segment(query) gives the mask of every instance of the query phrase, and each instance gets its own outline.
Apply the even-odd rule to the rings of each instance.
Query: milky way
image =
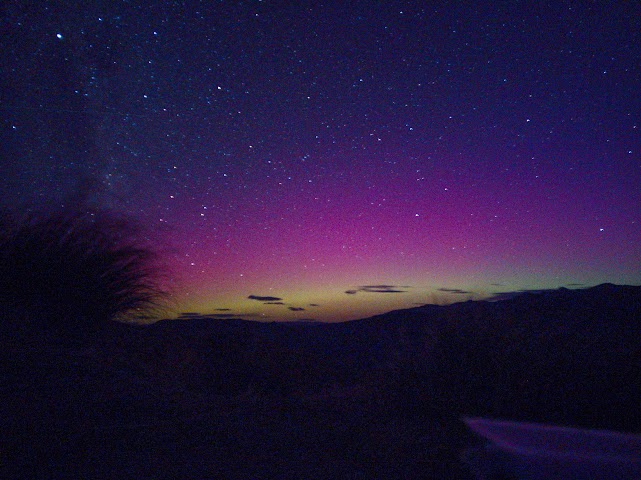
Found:
[[[485,5],[441,2],[320,2],[284,7],[277,2],[94,2],[83,11],[55,1],[43,6],[17,1],[1,9],[2,204],[28,209],[84,203],[123,211],[142,221],[168,253],[176,311],[265,320],[345,320],[423,304],[483,299],[515,290],[588,286],[603,282],[641,284],[641,7],[635,2],[619,2],[617,6],[571,2],[478,2]]]

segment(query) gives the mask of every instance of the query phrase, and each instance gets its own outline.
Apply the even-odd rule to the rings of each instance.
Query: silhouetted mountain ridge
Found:
[[[338,378],[347,383],[374,376],[385,377],[391,367],[413,371],[417,385],[404,385],[407,390],[446,389],[438,395],[460,405],[462,414],[516,415],[518,407],[506,410],[506,403],[484,398],[497,394],[494,385],[500,385],[518,397],[519,385],[543,385],[546,379],[534,373],[551,370],[547,387],[568,381],[573,374],[582,379],[581,391],[598,386],[598,381],[585,377],[598,372],[612,383],[622,370],[638,366],[641,324],[641,287],[604,284],[584,289],[562,289],[520,293],[509,299],[497,301],[469,301],[446,306],[428,305],[390,312],[361,320],[321,325],[264,323],[234,319],[212,319],[168,320],[144,327],[131,327],[136,333],[124,342],[136,343],[139,353],[154,348],[175,359],[187,350],[200,359],[199,367],[208,374],[193,373],[200,378],[219,378],[216,382],[201,387],[222,392],[244,388],[249,385],[270,390],[269,382],[278,383],[287,390],[294,391],[304,383],[330,384]],[[512,387],[509,380],[495,378],[500,371],[511,378],[520,375],[525,379]],[[574,418],[574,423],[589,423],[589,419]],[[637,413],[630,421],[635,425],[640,423]],[[304,364],[307,370],[302,374],[299,367]],[[439,382],[436,378],[448,378],[448,382]],[[533,420],[540,416],[532,410]]]
[[[427,305],[342,323],[306,325],[192,317],[188,320],[167,320],[148,325],[107,324],[101,330],[70,343],[53,336],[34,337],[23,343],[1,339],[0,439],[18,476],[36,464],[29,458],[65,458],[67,471],[77,471],[80,462],[89,476],[95,465],[85,453],[101,456],[105,479],[123,467],[115,458],[144,458],[150,448],[156,452],[152,465],[164,465],[165,452],[174,451],[172,465],[182,457],[204,459],[203,470],[211,471],[221,465],[235,473],[227,478],[256,478],[259,467],[246,462],[248,452],[265,451],[270,460],[280,455],[289,466],[296,465],[299,452],[323,452],[323,457],[342,462],[344,474],[355,469],[355,446],[378,460],[363,465],[386,465],[392,479],[404,476],[394,469],[401,465],[415,477],[423,475],[426,467],[457,471],[436,478],[464,478],[458,468],[460,449],[470,441],[460,417],[481,416],[641,432],[641,381],[641,287],[606,284],[586,289],[521,292],[501,301],[469,301],[446,306]],[[127,455],[137,447],[141,456]],[[67,438],[65,445],[51,439]],[[379,478],[373,470],[367,478]],[[134,468],[144,471],[145,462]]]

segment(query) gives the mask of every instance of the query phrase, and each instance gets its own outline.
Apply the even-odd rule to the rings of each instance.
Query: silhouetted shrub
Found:
[[[2,215],[0,241],[0,312],[4,317],[4,329],[9,325],[14,329],[52,329],[68,331],[92,329],[110,320],[136,320],[149,318],[157,314],[164,296],[157,254],[142,237],[142,231],[131,221],[107,212],[99,213],[64,212],[45,215],[31,215],[17,222],[9,215]]]

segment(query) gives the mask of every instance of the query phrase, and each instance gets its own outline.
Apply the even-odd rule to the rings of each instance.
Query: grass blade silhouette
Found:
[[[6,318],[5,322],[15,322],[17,330],[50,329],[70,332],[94,329],[109,321],[132,321],[153,318],[160,310],[167,293],[162,286],[162,274],[157,253],[144,238],[142,230],[129,220],[107,212],[95,213],[64,212],[45,215],[31,215],[18,222],[9,215],[3,215],[0,239],[0,310]]]

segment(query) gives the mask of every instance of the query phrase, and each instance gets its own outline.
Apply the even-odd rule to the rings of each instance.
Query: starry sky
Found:
[[[44,2],[15,0],[0,5],[1,205],[27,210],[85,204],[122,211],[144,223],[165,253],[171,272],[173,315],[193,311],[216,318],[341,321],[418,305],[482,299],[520,290],[590,286],[603,282],[641,284],[641,5],[637,2],[512,1],[472,2],[404,2],[140,1]]]

